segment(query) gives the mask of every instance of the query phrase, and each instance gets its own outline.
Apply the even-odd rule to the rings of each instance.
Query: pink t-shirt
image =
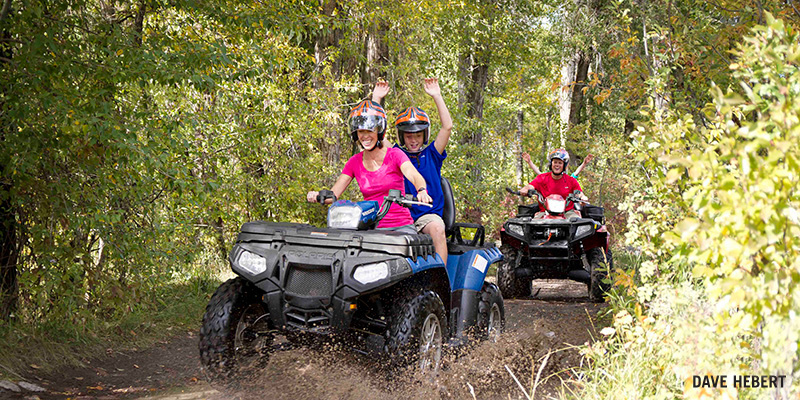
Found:
[[[401,150],[394,148],[388,148],[383,163],[377,171],[369,171],[364,167],[363,158],[363,151],[356,154],[349,159],[342,170],[342,174],[348,175],[355,178],[365,201],[378,201],[381,205],[390,189],[399,189],[404,195],[404,177],[400,168],[403,163],[409,161],[408,156]],[[377,228],[391,228],[410,224],[414,222],[408,209],[394,203],[387,214],[378,224]]]

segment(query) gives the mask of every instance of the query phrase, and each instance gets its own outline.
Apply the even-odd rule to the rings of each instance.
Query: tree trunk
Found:
[[[7,170],[9,163],[5,160],[0,160],[0,311],[0,319],[7,321],[12,319],[14,314],[18,307],[19,288],[18,283],[18,257],[19,253],[17,215],[13,202],[12,194],[13,182],[11,171]],[[0,54],[2,58],[1,63],[7,63],[14,56],[10,45],[11,34],[7,31],[3,31],[0,35],[4,39],[0,43]],[[0,26],[4,26],[9,23],[8,18],[11,14],[11,0],[5,0],[0,15]],[[9,124],[3,121],[0,125],[0,148],[5,140],[7,134],[11,134],[12,128]],[[5,110],[7,106],[4,101],[0,100],[0,116],[5,115]],[[5,86],[0,89],[5,94],[10,89]],[[7,97],[3,94],[2,99]]]
[[[323,90],[331,95],[319,97],[326,100],[326,104],[320,105],[328,109],[333,109],[340,102],[339,93],[325,88],[328,83],[326,74],[321,73],[326,65],[330,65],[330,78],[337,81],[340,77],[342,68],[339,60],[329,60],[329,49],[337,45],[341,36],[341,32],[339,28],[321,32],[315,41],[314,48],[316,65],[312,83],[315,90]],[[318,140],[318,145],[325,157],[326,164],[335,169],[339,164],[343,149],[348,140],[338,124],[334,122],[327,122],[324,127],[325,135]],[[323,15],[326,20],[332,20],[339,7],[337,0],[319,0]],[[332,185],[332,180],[326,184]]]
[[[142,44],[143,34],[144,18],[146,14],[147,6],[146,0],[140,0],[138,7],[137,13],[134,24],[134,43],[136,47],[141,47]]]
[[[462,55],[461,77],[468,79],[464,84],[465,91],[462,106],[468,119],[474,123],[471,131],[466,133],[462,142],[474,145],[472,150],[479,149],[482,144],[482,130],[479,124],[483,117],[485,91],[488,81],[489,72],[488,63],[477,56],[478,52]],[[477,154],[467,153],[468,160],[467,166],[473,187],[481,188],[482,178],[480,163],[477,159]],[[476,223],[482,223],[482,211],[479,202],[474,205],[466,208],[465,213],[466,220]]]
[[[559,129],[561,146],[563,147],[566,141],[566,133],[570,123],[570,117],[572,110],[571,104],[573,99],[572,88],[575,81],[577,67],[580,53],[576,52],[565,58],[561,71],[561,88],[558,99],[558,104],[560,120],[561,124]]]
[[[552,117],[552,113],[549,108],[546,114],[545,131],[543,135],[542,140],[541,156],[540,160],[546,159],[548,153],[548,149],[551,145],[553,139],[553,135],[551,127],[552,125],[551,121]]]
[[[365,73],[363,76],[364,98],[368,97],[371,91],[372,86],[381,76],[382,68],[386,63],[388,59],[388,48],[382,40],[386,33],[387,28],[385,22],[380,22],[377,27],[371,29],[366,38],[366,59],[367,63],[365,67]]]
[[[18,291],[18,270],[17,266],[18,254],[16,214],[10,196],[12,185],[3,183],[0,187],[0,319],[5,320],[10,320],[17,309]],[[5,169],[1,172],[3,177],[7,176]],[[0,144],[5,139],[0,136]]]
[[[228,252],[225,240],[224,231],[224,225],[222,217],[220,215],[212,224],[213,228],[216,232],[216,237],[218,249],[220,253],[221,259],[224,260],[228,258]]]
[[[516,181],[524,183],[524,167],[521,155],[522,151],[522,142],[524,126],[524,113],[521,109],[517,113],[517,130],[515,150],[516,168]]]
[[[577,54],[577,61],[574,84],[572,87],[572,94],[570,106],[569,120],[569,128],[576,126],[582,122],[581,113],[584,107],[584,89],[587,85],[586,84],[590,62],[590,58],[582,51]]]

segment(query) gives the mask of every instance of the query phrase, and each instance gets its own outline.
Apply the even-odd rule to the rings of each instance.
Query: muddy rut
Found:
[[[123,353],[112,353],[100,359],[87,361],[84,366],[42,376],[33,371],[23,378],[44,388],[48,392],[30,393],[0,392],[0,398],[21,399],[134,399],[142,398],[170,400],[273,399],[510,399],[525,398],[508,369],[512,372],[529,393],[545,356],[547,361],[541,373],[534,398],[542,399],[557,397],[563,389],[562,382],[574,378],[573,368],[580,366],[581,358],[575,346],[581,345],[598,335],[594,322],[605,305],[589,303],[585,285],[573,282],[552,280],[534,282],[532,298],[505,301],[507,331],[497,343],[483,343],[447,356],[442,370],[435,381],[420,378],[409,372],[389,371],[377,364],[379,360],[328,345],[317,348],[300,348],[278,352],[272,356],[264,369],[252,373],[235,389],[214,387],[207,382],[199,366],[196,332],[185,332],[148,350]]]

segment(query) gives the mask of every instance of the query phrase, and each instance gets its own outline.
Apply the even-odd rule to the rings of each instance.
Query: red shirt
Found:
[[[553,179],[551,173],[547,172],[539,175],[529,183],[546,198],[548,196],[552,194],[557,194],[565,198],[571,193],[577,190],[583,191],[582,190],[577,180],[573,177],[566,174],[562,174],[562,178],[557,180]],[[572,210],[574,206],[571,202],[566,206],[565,211]],[[540,204],[540,211],[545,211],[543,204]]]

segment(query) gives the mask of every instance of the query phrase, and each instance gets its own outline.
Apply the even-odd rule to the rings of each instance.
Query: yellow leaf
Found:
[[[672,184],[680,178],[681,172],[678,168],[674,168],[670,170],[669,171],[666,176],[666,180],[668,184]]]
[[[693,218],[687,218],[678,223],[676,227],[679,233],[686,234],[690,234],[700,227],[700,222]]]

